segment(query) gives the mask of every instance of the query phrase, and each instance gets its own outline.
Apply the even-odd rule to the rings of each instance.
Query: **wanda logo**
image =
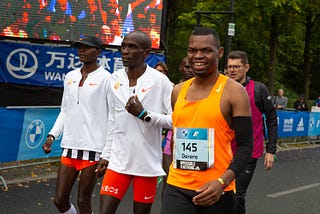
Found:
[[[31,51],[27,49],[20,48],[11,52],[8,56],[6,61],[6,65],[9,73],[14,77],[18,79],[26,79],[34,75],[37,70],[38,66],[38,61],[34,53]]]

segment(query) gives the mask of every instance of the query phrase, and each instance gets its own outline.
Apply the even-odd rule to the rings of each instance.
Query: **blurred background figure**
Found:
[[[194,73],[193,73],[187,57],[184,57],[181,62],[179,66],[179,70],[182,74],[183,77],[182,78],[180,81],[181,82],[183,82],[193,77],[194,77]]]
[[[315,100],[314,105],[315,106],[320,107],[320,96],[317,96],[319,97]]]
[[[100,28],[100,33],[101,31],[100,38],[104,44],[108,44],[113,42],[113,39],[110,27],[109,27],[106,25],[102,25]]]
[[[298,101],[297,99],[296,102],[294,104],[294,109],[298,111],[308,111],[308,105],[303,94],[302,93],[299,97]]]
[[[286,108],[288,100],[288,98],[282,95],[284,95],[284,90],[280,88],[278,91],[278,95],[274,97],[273,102],[275,108],[277,109],[281,109]]]
[[[167,65],[163,62],[159,62],[155,65],[155,69],[159,71],[167,76],[168,74],[168,69]]]

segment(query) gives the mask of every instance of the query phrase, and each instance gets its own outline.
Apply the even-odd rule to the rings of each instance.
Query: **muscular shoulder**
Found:
[[[177,83],[179,84],[175,85],[172,91],[171,98],[172,109],[174,109],[174,105],[175,105],[177,99],[183,84],[184,84],[184,82],[180,82],[182,83]]]
[[[225,88],[222,95],[221,102],[221,109],[224,115],[229,118],[240,116],[249,116],[251,115],[250,111],[250,107],[248,95],[244,87],[239,83],[231,79],[228,79],[226,83]]]

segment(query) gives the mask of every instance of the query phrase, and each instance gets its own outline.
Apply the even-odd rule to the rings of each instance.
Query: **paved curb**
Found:
[[[56,178],[57,174],[55,171],[54,173],[52,173],[44,175],[40,175],[36,177],[29,177],[21,178],[6,180],[6,184],[8,185],[10,184],[23,183],[27,182],[40,180],[47,179]]]

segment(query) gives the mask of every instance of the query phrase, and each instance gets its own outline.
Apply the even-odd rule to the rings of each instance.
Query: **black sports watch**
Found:
[[[148,111],[147,113],[144,118],[143,117],[144,122],[150,122],[151,120],[151,115]]]

